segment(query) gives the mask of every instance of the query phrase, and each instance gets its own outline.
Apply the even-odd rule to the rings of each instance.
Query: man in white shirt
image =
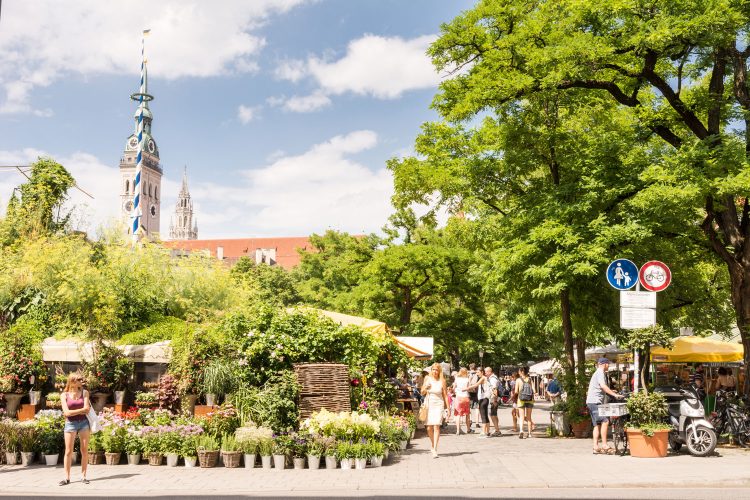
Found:
[[[609,421],[608,417],[602,417],[598,415],[599,405],[603,403],[605,394],[608,394],[616,399],[622,399],[625,397],[616,393],[609,388],[607,382],[607,375],[610,362],[607,358],[599,358],[597,369],[591,377],[586,400],[587,407],[591,416],[593,427],[593,450],[594,454],[610,454],[614,450],[607,445],[607,434]],[[602,448],[599,447],[599,440],[601,436]]]
[[[499,426],[498,408],[499,400],[499,379],[493,372],[492,367],[486,367],[484,372],[490,388],[492,392],[491,392],[489,408],[489,415],[491,423],[495,430],[492,436],[500,436],[501,434]]]

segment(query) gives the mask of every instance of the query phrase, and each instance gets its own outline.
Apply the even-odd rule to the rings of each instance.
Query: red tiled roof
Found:
[[[300,263],[301,258],[296,249],[311,250],[312,246],[308,237],[274,237],[272,238],[208,239],[204,240],[178,240],[164,241],[163,245],[168,248],[190,252],[209,251],[211,256],[216,258],[218,248],[222,247],[224,260],[232,264],[244,255],[254,261],[256,249],[276,249],[276,263],[286,269],[291,269]]]

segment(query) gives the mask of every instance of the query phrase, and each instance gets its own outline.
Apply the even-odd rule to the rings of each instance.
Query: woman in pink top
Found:
[[[78,434],[80,442],[82,478],[81,482],[85,484],[90,483],[86,477],[88,457],[88,445],[90,434],[90,429],[87,417],[90,408],[89,393],[83,389],[83,378],[78,372],[69,374],[65,390],[61,398],[63,413],[66,419],[64,430],[65,450],[64,463],[66,478],[59,483],[61,486],[70,484],[70,475],[75,439]]]

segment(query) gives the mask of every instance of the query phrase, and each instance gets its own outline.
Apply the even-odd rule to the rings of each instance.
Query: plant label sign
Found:
[[[616,289],[621,290],[627,290],[635,286],[638,281],[638,267],[631,261],[627,259],[617,259],[609,264],[607,271],[607,279],[610,285]]]
[[[656,308],[656,292],[630,291],[620,291],[620,306],[626,308]]]
[[[640,308],[620,307],[620,327],[623,329],[637,329],[644,328],[656,325],[656,309],[652,308]]]

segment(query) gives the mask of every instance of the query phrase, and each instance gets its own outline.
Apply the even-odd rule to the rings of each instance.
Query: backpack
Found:
[[[522,379],[523,384],[519,393],[519,401],[533,401],[534,396],[533,389],[530,383],[530,379]]]

